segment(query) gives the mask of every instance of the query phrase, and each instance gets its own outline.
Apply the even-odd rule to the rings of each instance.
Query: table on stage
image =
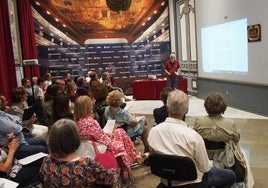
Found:
[[[141,80],[137,80],[133,81],[132,85],[133,99],[140,100],[138,99],[155,100],[160,99],[160,93],[163,88],[166,87],[166,79],[157,79],[155,80],[143,79]],[[183,78],[179,79],[179,89],[187,93],[187,80],[186,78]]]

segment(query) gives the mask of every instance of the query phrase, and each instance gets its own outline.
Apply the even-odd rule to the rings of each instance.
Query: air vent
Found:
[[[25,66],[38,65],[40,65],[38,63],[38,59],[30,59],[26,60],[23,60],[23,65]]]

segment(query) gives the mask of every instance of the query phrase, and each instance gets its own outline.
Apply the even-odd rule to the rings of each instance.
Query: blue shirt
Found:
[[[109,106],[107,106],[104,113],[106,118],[109,119],[114,119],[116,122],[117,123],[121,125],[124,124],[130,124],[133,120],[134,122],[134,117],[127,111],[123,109],[119,108],[113,108]],[[141,135],[143,132],[144,127],[145,123],[145,117],[143,117],[139,119],[136,126],[127,126],[127,132],[130,138],[132,138]]]
[[[4,146],[6,143],[6,136],[12,132],[13,132],[15,136],[19,139],[19,143],[22,144],[27,144],[27,143],[22,132],[22,121],[20,117],[6,113],[5,112],[0,110],[0,146]],[[12,122],[14,121],[18,122],[16,123]]]

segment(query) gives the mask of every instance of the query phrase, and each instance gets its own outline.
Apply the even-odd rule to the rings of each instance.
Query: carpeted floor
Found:
[[[235,121],[240,133],[241,137],[240,142],[240,146],[246,155],[250,164],[253,175],[255,182],[255,188],[259,188],[268,187],[268,182],[267,178],[268,170],[268,153],[267,149],[268,141],[268,119],[256,119],[234,118]],[[155,188],[160,182],[159,178],[151,174],[149,167],[142,164],[140,166],[132,169],[133,175],[133,180],[130,188]],[[152,115],[145,115],[149,128],[155,125],[154,120]],[[193,126],[196,117],[186,117],[186,122],[190,125],[188,126]],[[138,140],[136,144],[138,150],[143,152],[143,146],[142,142]]]

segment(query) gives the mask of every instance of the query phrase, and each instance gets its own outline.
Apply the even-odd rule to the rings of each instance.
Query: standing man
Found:
[[[180,66],[178,60],[176,60],[176,56],[174,52],[173,51],[170,55],[170,59],[165,62],[165,72],[167,76],[167,87],[172,87],[174,90],[174,88],[179,89],[178,82],[179,78],[178,77],[180,73]]]
[[[187,95],[183,91],[179,90],[175,90],[170,92],[167,99],[167,106],[169,117],[163,122],[152,128],[149,133],[148,140],[149,146],[152,153],[156,153],[169,155],[180,156],[185,156],[190,158],[194,161],[196,165],[197,175],[197,179],[192,181],[172,181],[172,186],[179,186],[193,184],[195,188],[205,188],[214,187],[229,188],[235,183],[236,177],[235,173],[232,170],[226,169],[215,168],[210,166],[205,146],[203,139],[196,131],[191,128],[182,120],[184,115],[188,112],[189,100]],[[164,187],[167,185],[167,181],[165,179],[161,179],[161,181],[165,186],[159,186]]]

